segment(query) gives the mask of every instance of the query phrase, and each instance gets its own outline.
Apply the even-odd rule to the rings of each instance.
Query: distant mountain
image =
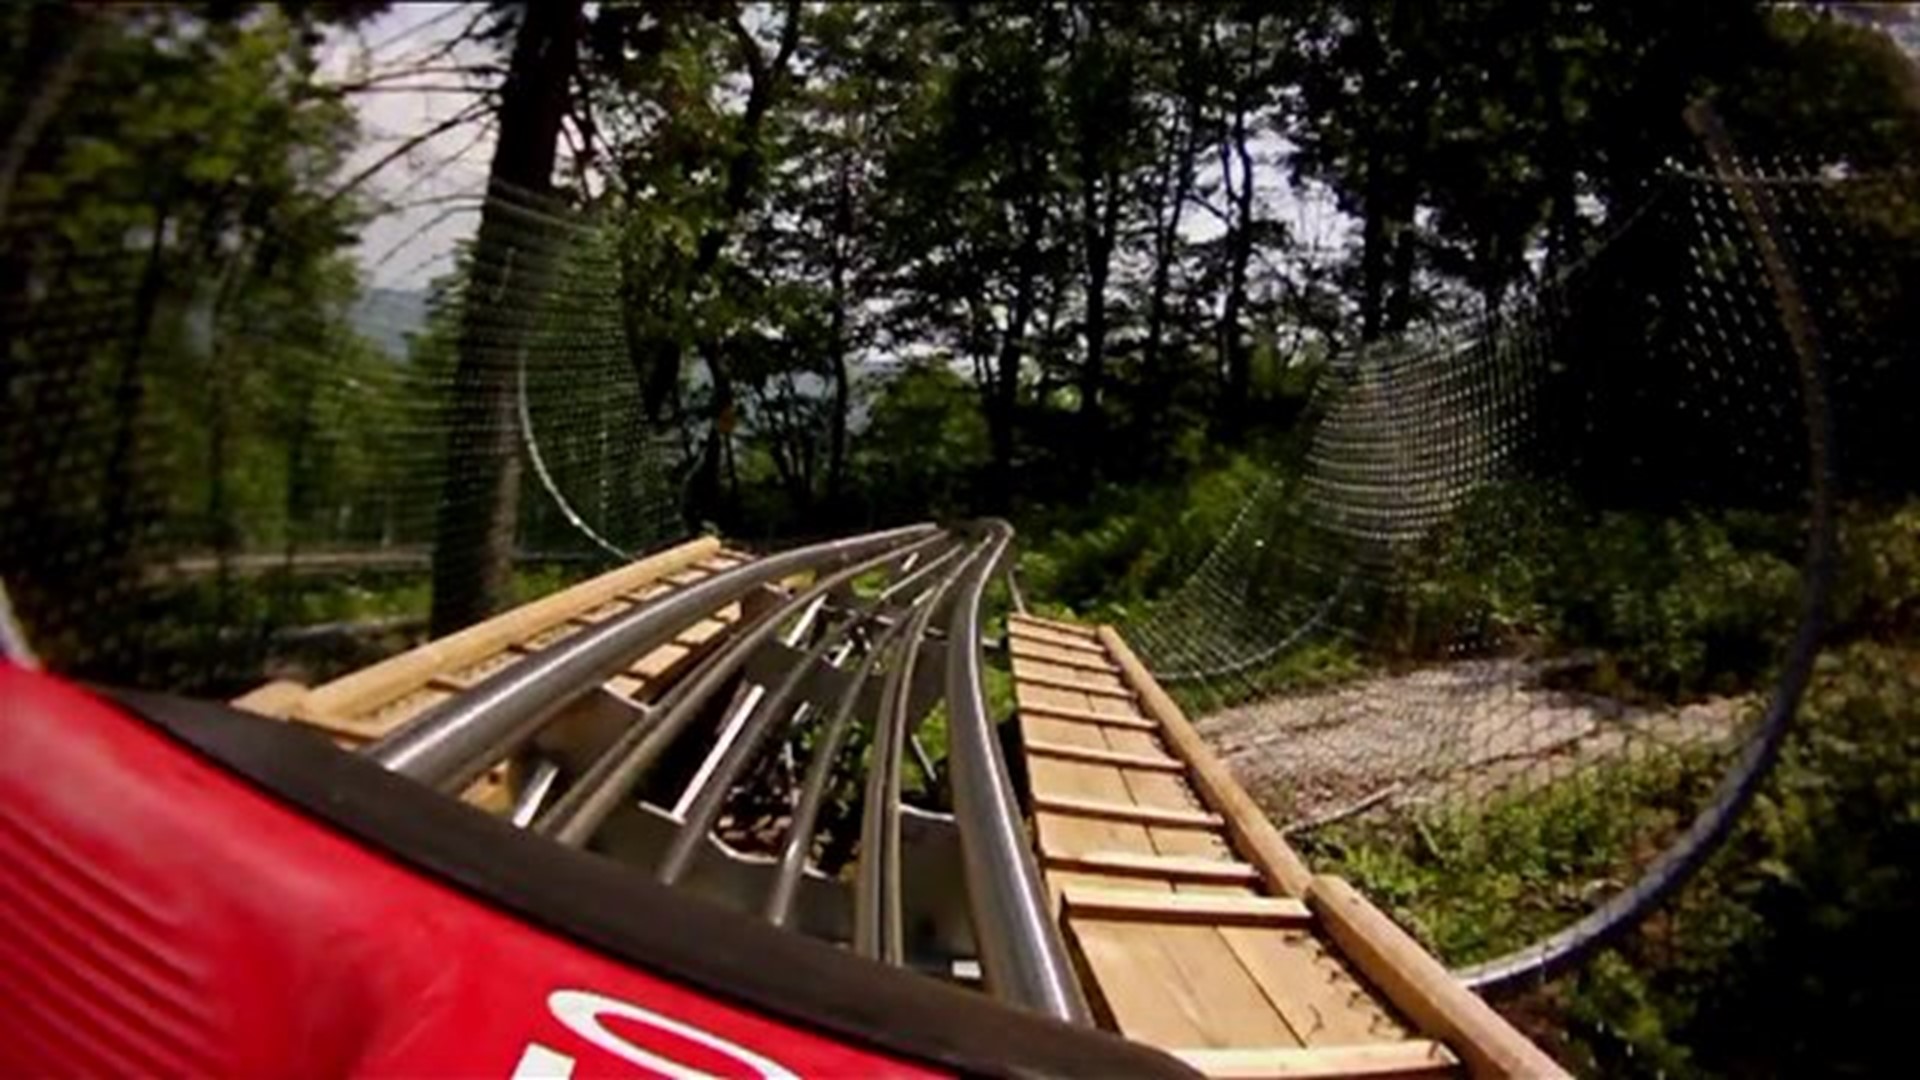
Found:
[[[377,287],[372,287],[364,290],[348,311],[348,318],[357,331],[395,359],[404,359],[408,353],[408,337],[422,331],[426,326],[428,315],[428,300],[425,291]]]

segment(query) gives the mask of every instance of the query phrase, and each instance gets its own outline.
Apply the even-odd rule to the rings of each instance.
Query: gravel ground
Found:
[[[1199,717],[1195,724],[1241,780],[1285,827],[1388,803],[1401,805],[1454,797],[1482,797],[1498,789],[1558,779],[1598,761],[1726,740],[1740,731],[1749,713],[1747,699],[1721,698],[1669,709],[1647,709],[1596,695],[1565,691],[1541,685],[1554,664],[1523,660],[1477,660],[1446,664],[1361,681],[1328,690],[1272,698]]]

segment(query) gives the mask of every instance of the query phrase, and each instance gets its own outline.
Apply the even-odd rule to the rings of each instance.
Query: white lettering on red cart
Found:
[[[762,1055],[699,1028],[630,1003],[587,991],[559,990],[549,995],[548,1006],[555,1018],[586,1042],[635,1066],[675,1080],[705,1080],[712,1074],[668,1056],[661,1047],[644,1048],[607,1029],[606,1021],[610,1019],[641,1025],[685,1042],[696,1044],[742,1065],[766,1080],[798,1080],[793,1072]],[[537,1042],[528,1043],[512,1074],[511,1080],[565,1080],[573,1076],[576,1057]]]

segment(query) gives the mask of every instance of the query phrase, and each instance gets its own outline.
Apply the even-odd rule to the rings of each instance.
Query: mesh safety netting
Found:
[[[459,549],[486,552],[489,540],[512,549],[503,596],[523,598],[685,535],[681,492],[690,461],[669,424],[644,418],[621,302],[617,231],[556,199],[495,190],[483,269],[472,241],[452,254],[450,271],[429,279],[406,273],[409,251],[365,271],[340,261],[282,276],[256,246],[194,248],[199,221],[102,222],[96,235],[75,229],[86,210],[54,199],[14,206],[4,224],[12,277],[0,314],[7,391],[0,398],[0,566],[18,618],[45,662],[62,671],[125,683],[206,693],[229,693],[277,673],[323,678],[418,639],[438,540],[451,529],[482,530]],[[260,240],[270,245],[299,220],[283,217]],[[471,568],[450,566],[443,546],[440,572],[471,578]]]
[[[1336,363],[1317,387],[1306,453],[1256,490],[1186,584],[1124,630],[1269,810],[1320,864],[1346,870],[1392,905],[1394,880],[1379,868],[1410,849],[1445,877],[1454,854],[1557,828],[1581,858],[1490,902],[1522,912],[1498,935],[1442,949],[1451,963],[1564,955],[1552,933],[1623,924],[1671,871],[1709,849],[1791,713],[1809,662],[1810,539],[1822,501],[1912,484],[1907,415],[1920,387],[1916,177],[1812,161],[1672,168],[1585,261],[1491,313],[1370,346]],[[315,681],[418,641],[438,542],[457,532],[460,551],[508,550],[507,601],[685,535],[685,489],[712,441],[645,398],[648,279],[618,221],[544,196],[494,190],[485,215],[495,232],[428,279],[405,241],[366,267],[337,255],[338,208],[257,191],[267,208],[103,190],[103,176],[141,173],[77,134],[106,126],[85,111],[153,109],[128,85],[75,92],[64,187],[21,186],[0,211],[0,577],[36,651],[55,669],[112,682],[219,695],[283,674]],[[1816,331],[1813,349],[1792,340],[1781,308],[1799,303]],[[1810,430],[1832,429],[1823,473]]]
[[[1856,172],[1819,161],[1673,166],[1601,246],[1524,301],[1427,333],[1363,348],[1322,377],[1304,459],[1261,486],[1180,590],[1125,628],[1278,823],[1320,863],[1352,874],[1391,903],[1421,889],[1428,912],[1456,901],[1446,874],[1459,871],[1457,903],[1509,911],[1462,940],[1427,934],[1452,960],[1496,981],[1533,976],[1570,961],[1635,918],[1713,846],[1767,764],[1811,664],[1830,560],[1813,539],[1828,528],[1836,498],[1869,498],[1913,479],[1898,427],[1913,392],[1913,263],[1901,240],[1920,206],[1914,174]],[[1545,878],[1491,897],[1463,879],[1500,862],[1502,847],[1575,853]]]

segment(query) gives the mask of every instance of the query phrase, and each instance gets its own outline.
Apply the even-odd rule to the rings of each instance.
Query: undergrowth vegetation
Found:
[[[1904,1027],[1912,998],[1907,976],[1920,939],[1913,917],[1920,872],[1920,650],[1861,641],[1825,656],[1777,767],[1725,846],[1673,904],[1596,963],[1516,1009],[1529,1016],[1542,1004],[1565,1025],[1569,1061],[1596,1074],[1683,1077],[1721,1075],[1861,1075],[1875,1072],[1904,1053]]]
[[[1316,867],[1363,883],[1368,895],[1452,964],[1463,965],[1492,959],[1567,925],[1622,884],[1633,845],[1677,832],[1709,783],[1694,761],[1667,757],[1586,771],[1539,791],[1420,812],[1390,831],[1370,825],[1342,823],[1309,835],[1300,846]],[[1629,804],[1641,813],[1625,816],[1618,811]]]
[[[1920,880],[1920,503],[1843,505],[1825,651],[1775,770],[1725,846],[1669,906],[1581,971],[1505,1005],[1510,1015],[1578,1071],[1598,1075],[1665,1076],[1859,1074],[1898,1057],[1907,991],[1901,975],[1920,951],[1913,913]],[[1677,513],[1580,509],[1565,492],[1513,487],[1489,490],[1413,561],[1426,569],[1395,583],[1393,604],[1373,634],[1317,641],[1275,659],[1247,681],[1270,692],[1301,691],[1378,670],[1472,654],[1586,655],[1564,688],[1651,706],[1731,694],[1762,702],[1799,618],[1804,532],[1792,515],[1726,510]],[[1316,867],[1350,877],[1453,965],[1484,961],[1560,928],[1618,889],[1703,806],[1720,770],[1698,767],[1700,751],[1617,763],[1524,795],[1429,810],[1388,830],[1347,821],[1301,839]],[[1151,616],[1153,599],[1206,555],[1186,538],[1218,536],[1249,491],[1274,479],[1236,458],[1179,490],[1108,496],[1097,524],[1060,526],[1031,543],[1019,567],[1033,590],[1087,617]]]

